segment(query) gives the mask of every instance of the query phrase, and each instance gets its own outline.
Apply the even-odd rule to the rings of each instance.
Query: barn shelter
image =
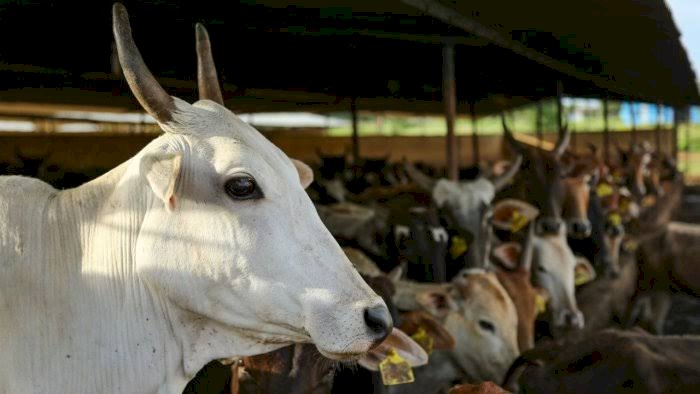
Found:
[[[291,4],[274,0],[229,2],[201,1],[128,2],[136,39],[151,69],[169,93],[191,101],[195,100],[194,22],[203,22],[210,31],[218,69],[222,76],[226,105],[237,112],[290,111],[388,110],[415,113],[444,113],[452,120],[457,113],[485,115],[559,94],[574,96],[644,101],[679,107],[700,103],[695,77],[669,10],[663,0],[591,0],[564,2],[551,0],[494,2],[481,0],[465,2],[429,0],[355,1],[351,2],[304,0]],[[0,114],[51,116],[53,111],[64,108],[119,111],[140,109],[122,78],[114,52],[110,27],[111,1],[80,1],[60,2],[0,2],[0,33],[7,38],[0,45]],[[458,157],[453,127],[448,127],[448,160],[454,168]]]

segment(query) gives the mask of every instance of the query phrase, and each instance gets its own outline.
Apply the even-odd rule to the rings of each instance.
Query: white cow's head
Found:
[[[437,207],[442,209],[451,225],[470,238],[471,242],[467,254],[467,266],[479,266],[484,259],[483,240],[484,235],[481,230],[481,223],[496,194],[506,186],[519,170],[522,162],[522,156],[519,155],[505,172],[491,179],[480,177],[472,181],[455,181],[443,178],[438,180],[432,179],[410,164],[405,164],[405,169],[410,178],[422,188],[429,192]]]
[[[200,101],[192,105],[167,94],[146,67],[133,41],[127,13],[123,6],[114,5],[114,33],[124,74],[133,92],[141,104],[159,123],[165,134],[151,143],[135,158],[137,173],[149,202],[136,244],[135,267],[138,276],[179,316],[186,316],[207,331],[212,326],[200,322],[212,322],[249,340],[253,345],[243,352],[259,352],[263,346],[278,347],[291,342],[313,342],[325,356],[335,359],[353,359],[366,352],[389,333],[392,323],[386,304],[363,281],[319,218],[313,205],[303,189],[312,182],[312,171],[305,164],[289,158],[257,131],[224,107],[211,55],[207,33],[201,25],[197,25]]]

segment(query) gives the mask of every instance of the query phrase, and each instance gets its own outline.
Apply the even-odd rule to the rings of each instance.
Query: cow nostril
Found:
[[[591,231],[591,226],[590,224],[586,222],[577,221],[572,223],[572,225],[571,229],[574,236],[582,238],[585,237],[589,236]]]
[[[383,305],[379,305],[365,309],[364,314],[364,319],[366,324],[370,331],[379,337],[374,341],[378,343],[384,340],[389,334],[393,325],[391,316],[387,308]]]

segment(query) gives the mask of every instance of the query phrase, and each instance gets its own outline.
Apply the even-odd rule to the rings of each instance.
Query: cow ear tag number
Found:
[[[416,333],[411,336],[414,341],[425,350],[427,354],[431,354],[433,349],[434,339],[429,335],[427,333],[423,327],[419,327]]]
[[[511,232],[514,233],[518,232],[521,229],[527,225],[528,221],[527,217],[520,213],[518,210],[513,210],[510,222]]]
[[[387,358],[379,363],[379,368],[383,384],[387,386],[410,383],[414,382],[414,375],[410,364],[397,353],[392,347],[387,354]]]

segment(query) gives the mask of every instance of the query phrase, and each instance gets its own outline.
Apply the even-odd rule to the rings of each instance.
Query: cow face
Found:
[[[567,229],[569,236],[580,239],[590,237],[592,228],[588,215],[588,211],[591,187],[594,187],[596,178],[589,173],[583,173],[581,174],[572,174],[564,179],[563,215],[566,219]]]
[[[476,379],[483,380],[500,381],[519,352],[517,336],[517,315],[514,304],[494,273],[478,270],[464,270],[453,282],[458,292],[459,313],[448,315],[444,325],[454,337],[457,344],[454,351],[455,359],[464,371],[473,371]]]
[[[562,162],[561,158],[569,143],[570,135],[568,128],[563,129],[553,150],[549,151],[524,145],[516,140],[506,124],[505,118],[501,117],[506,140],[512,148],[523,155],[523,162],[520,183],[525,189],[526,197],[541,211],[541,215],[537,218],[537,233],[542,234],[557,234],[564,224],[562,218],[562,202],[565,186],[563,181],[569,170],[568,166]]]
[[[484,255],[481,226],[482,220],[497,192],[506,186],[520,168],[522,157],[518,156],[507,171],[491,179],[483,177],[467,182],[458,182],[445,179],[433,180],[410,165],[406,165],[406,170],[412,180],[431,193],[432,198],[436,206],[442,210],[451,223],[464,235],[472,241],[467,253],[467,266],[477,266],[482,263]]]
[[[521,352],[534,347],[536,319],[542,308],[546,307],[548,296],[547,292],[542,288],[533,286],[531,279],[530,263],[531,263],[532,248],[526,245],[524,251],[521,244],[514,242],[506,242],[494,248],[492,260],[495,264],[495,272],[498,279],[514,303],[518,317],[518,344]],[[529,253],[529,256],[524,256],[523,253]]]
[[[559,331],[569,329],[581,329],[584,325],[584,318],[577,305],[575,295],[575,277],[577,265],[587,265],[584,270],[591,276],[593,270],[590,264],[575,257],[567,242],[565,229],[561,228],[558,234],[554,235],[536,236],[533,241],[533,282],[540,287],[544,288],[549,296],[549,311],[554,328],[553,330],[556,336]]]
[[[147,146],[131,163],[129,175],[143,186],[143,197],[147,206],[136,242],[135,273],[167,309],[184,349],[186,370],[195,369],[191,361],[258,353],[293,342],[313,342],[324,355],[334,359],[357,359],[390,332],[392,322],[386,305],[363,281],[319,218],[304,189],[312,180],[312,172],[303,163],[290,159],[252,127],[217,102],[222,102],[205,29],[198,25],[199,78],[202,100],[192,105],[168,95],[146,68],[132,39],[126,9],[117,3],[114,7],[114,31],[121,64],[133,93],[166,133]]]

